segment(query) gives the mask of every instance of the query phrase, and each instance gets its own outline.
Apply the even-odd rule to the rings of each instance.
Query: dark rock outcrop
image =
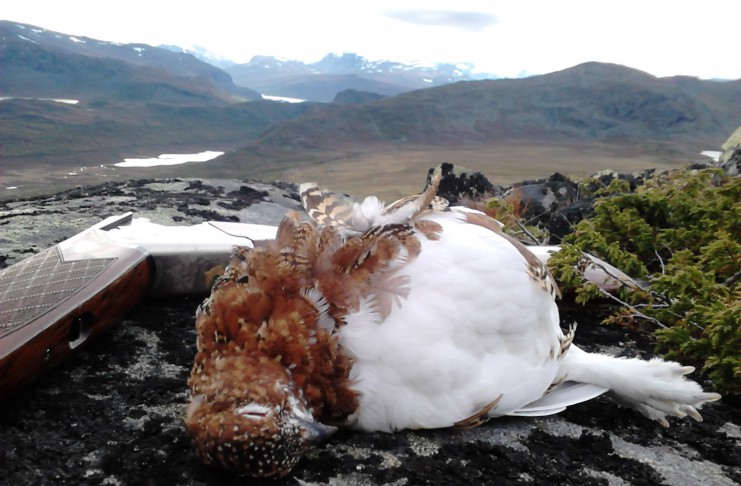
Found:
[[[101,338],[21,392],[0,403],[0,484],[153,484],[212,485],[244,484],[246,479],[202,465],[195,456],[182,421],[187,399],[186,382],[195,353],[194,311],[201,297],[142,302],[126,319],[103,334]],[[481,427],[465,430],[405,431],[394,434],[372,434],[343,431],[308,455],[288,477],[269,484],[355,484],[359,485],[476,484],[609,484],[734,485],[741,481],[740,411],[721,401],[703,408],[704,423],[674,419],[669,430],[602,397],[550,417],[496,419]],[[275,224],[297,204],[294,185],[219,180],[146,180],[86,187],[49,197],[0,203],[0,260],[10,265],[109,216],[131,210],[161,224],[195,224],[210,219]],[[576,342],[588,350],[598,349],[624,356],[649,355],[652,343],[643,336],[617,327],[599,325],[596,318],[562,305],[562,324],[579,323]],[[568,187],[566,181],[551,180],[542,187]]]
[[[525,224],[538,225],[548,230],[551,235],[552,243],[557,243],[565,235],[571,232],[572,226],[582,219],[591,215],[592,201],[588,199],[580,199],[579,185],[562,174],[557,173],[546,179],[533,181],[526,181],[512,186],[506,193],[504,198],[512,203],[516,214],[524,220]]]
[[[442,164],[442,177],[438,191],[438,195],[446,199],[453,205],[458,204],[467,200],[484,200],[491,197],[500,196],[502,193],[502,188],[494,185],[480,172],[470,170],[447,162]],[[427,177],[427,183],[429,184],[432,173],[434,169],[429,169]]]

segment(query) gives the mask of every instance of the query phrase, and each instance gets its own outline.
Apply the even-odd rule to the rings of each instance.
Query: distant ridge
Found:
[[[741,123],[741,81],[718,82],[686,77],[658,78],[638,70],[618,65],[592,62],[549,74],[521,79],[506,79],[463,82],[401,94],[395,97],[354,105],[330,106],[273,127],[242,151],[224,157],[224,163],[237,162],[248,154],[330,149],[368,144],[424,144],[438,146],[509,139],[608,140],[655,140],[722,139]]]
[[[162,100],[175,103],[200,104],[227,103],[262,98],[257,92],[234,84],[227,73],[188,54],[178,53],[144,44],[121,44],[64,34],[29,25],[0,20],[0,63],[4,72],[0,78],[0,94],[6,96],[48,97],[52,96],[115,99],[130,101]]]

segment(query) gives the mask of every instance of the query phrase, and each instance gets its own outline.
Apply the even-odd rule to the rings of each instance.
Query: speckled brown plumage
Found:
[[[295,453],[306,449],[293,429],[280,427],[279,422],[242,419],[230,412],[244,403],[284,404],[288,399],[289,393],[296,393],[295,386],[289,374],[278,362],[264,355],[251,356],[237,346],[227,345],[223,350],[210,354],[200,352],[191,376],[190,385],[194,395],[187,412],[186,423],[204,463],[215,464],[227,469],[249,472],[256,476],[270,476],[279,474],[296,463]],[[235,380],[235,376],[251,376],[250,380]],[[285,440],[275,440],[282,436]]]
[[[198,308],[196,323],[198,351],[189,382],[193,400],[187,413],[186,422],[204,462],[244,471],[257,476],[279,475],[294,466],[283,446],[271,452],[278,460],[260,456],[254,452],[255,441],[264,436],[265,445],[284,433],[273,421],[256,428],[255,421],[231,412],[246,403],[269,404],[286,402],[290,394],[320,423],[347,424],[358,405],[357,397],[350,387],[349,376],[351,360],[338,343],[335,330],[342,325],[343,316],[357,309],[360,300],[372,293],[377,296],[379,313],[389,313],[392,301],[404,296],[406,280],[393,277],[394,261],[413,259],[421,248],[410,225],[397,224],[375,227],[358,237],[343,238],[335,227],[300,222],[297,214],[289,214],[280,225],[276,238],[255,249],[237,248],[223,276],[215,282],[211,296]],[[301,444],[291,444],[297,459],[303,451]]]

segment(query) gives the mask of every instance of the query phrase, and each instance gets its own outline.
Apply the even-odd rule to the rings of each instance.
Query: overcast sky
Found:
[[[681,74],[710,78],[741,79],[739,23],[741,16],[741,0],[377,0],[260,0],[215,0],[207,1],[178,0],[2,0],[0,18],[30,24],[60,32],[110,41],[200,46],[236,62],[248,62],[253,55],[269,55],[313,63],[328,53],[353,52],[372,60],[475,63],[478,71],[507,76],[552,72],[586,61],[613,62],[637,68],[658,76]]]

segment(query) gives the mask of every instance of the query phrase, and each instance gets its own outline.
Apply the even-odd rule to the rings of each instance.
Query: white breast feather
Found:
[[[558,324],[558,313],[554,299],[529,278],[524,257],[505,239],[485,228],[463,222],[458,212],[432,214],[428,218],[444,226],[440,240],[435,241],[419,235],[422,245],[421,255],[400,270],[409,276],[410,293],[381,323],[371,303],[365,302],[358,312],[347,316],[347,325],[340,330],[340,342],[355,359],[351,376],[361,396],[357,427],[367,430],[386,430],[447,427],[474,414],[502,393],[502,399],[489,415],[495,416],[507,414],[541,397],[556,376],[558,361],[549,358],[551,349],[558,348],[561,331]]]
[[[384,203],[375,196],[368,196],[362,200],[364,201],[354,203],[351,219],[351,227],[362,232],[377,224],[377,222],[384,208]]]

